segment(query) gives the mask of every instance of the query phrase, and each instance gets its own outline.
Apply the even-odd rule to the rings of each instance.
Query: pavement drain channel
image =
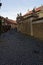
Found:
[[[32,38],[29,36],[24,35],[21,33],[14,30],[11,30],[7,32],[2,34],[0,37],[0,65],[43,65],[43,41],[37,40],[33,38]]]

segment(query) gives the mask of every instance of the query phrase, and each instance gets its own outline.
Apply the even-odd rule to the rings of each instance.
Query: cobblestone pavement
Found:
[[[11,30],[7,32],[2,34],[0,37],[0,65],[43,65],[43,41],[40,41],[36,39],[32,38],[29,36],[24,35],[19,32],[19,34],[17,31]]]

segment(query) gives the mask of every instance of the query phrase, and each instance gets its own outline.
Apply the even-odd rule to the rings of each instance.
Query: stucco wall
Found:
[[[43,39],[43,23],[41,19],[39,22],[41,23],[36,23],[32,24],[33,28],[33,36],[40,39]],[[38,22],[39,21],[37,21],[37,22]]]
[[[38,13],[39,17],[43,17],[43,10]]]
[[[17,28],[17,24],[10,24],[12,29],[13,29]]]
[[[43,20],[40,20],[32,22],[32,32],[31,29],[31,22],[28,18],[28,20],[26,20],[22,23],[18,24],[18,31],[20,31],[25,34],[30,35],[31,35],[31,32],[35,38],[38,38],[43,40]]]
[[[25,20],[21,22],[20,20],[21,23],[18,23],[18,25],[17,30],[20,31],[25,34],[33,36],[40,39],[43,39],[43,20],[42,19],[40,20],[33,21],[37,23],[33,23],[32,20],[35,19],[42,18],[43,16],[43,10],[42,10],[38,12],[37,11],[38,17],[39,18],[35,17],[37,18],[33,17],[27,18],[27,20],[24,16]]]
[[[28,19],[24,21],[21,22],[23,23],[18,23],[18,28],[17,26],[18,31],[21,31],[23,33],[31,35],[29,34],[31,34],[30,25],[30,20]]]

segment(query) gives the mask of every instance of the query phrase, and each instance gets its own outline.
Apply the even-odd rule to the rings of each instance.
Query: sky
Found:
[[[32,10],[35,6],[37,8],[38,7],[42,5],[43,5],[43,0],[0,0],[1,3],[2,1],[2,7],[0,9],[0,16],[9,17],[7,18],[16,20],[17,14],[21,12],[22,14],[23,15],[30,10]]]

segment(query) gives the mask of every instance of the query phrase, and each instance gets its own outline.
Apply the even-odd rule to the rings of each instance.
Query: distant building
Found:
[[[27,12],[25,15],[17,17],[17,20],[16,20],[18,24],[17,30],[25,34],[33,36],[40,39],[43,39],[43,6],[39,6],[41,7],[35,8],[31,11]]]
[[[12,29],[17,28],[17,24],[16,20],[8,19],[6,19],[7,24],[8,24],[9,26],[10,24]]]
[[[2,16],[0,16],[0,18],[2,25],[8,25],[6,21],[6,20],[7,19]]]
[[[7,31],[8,30],[17,28],[17,22],[14,20],[8,19],[8,17],[4,18],[5,17],[0,16],[0,24],[1,22],[0,26],[0,30],[3,31]]]
[[[8,17],[4,18],[5,17],[0,16],[0,20],[2,21],[2,25],[11,25],[11,28],[13,28],[17,27],[17,23],[16,20],[9,19]]]

